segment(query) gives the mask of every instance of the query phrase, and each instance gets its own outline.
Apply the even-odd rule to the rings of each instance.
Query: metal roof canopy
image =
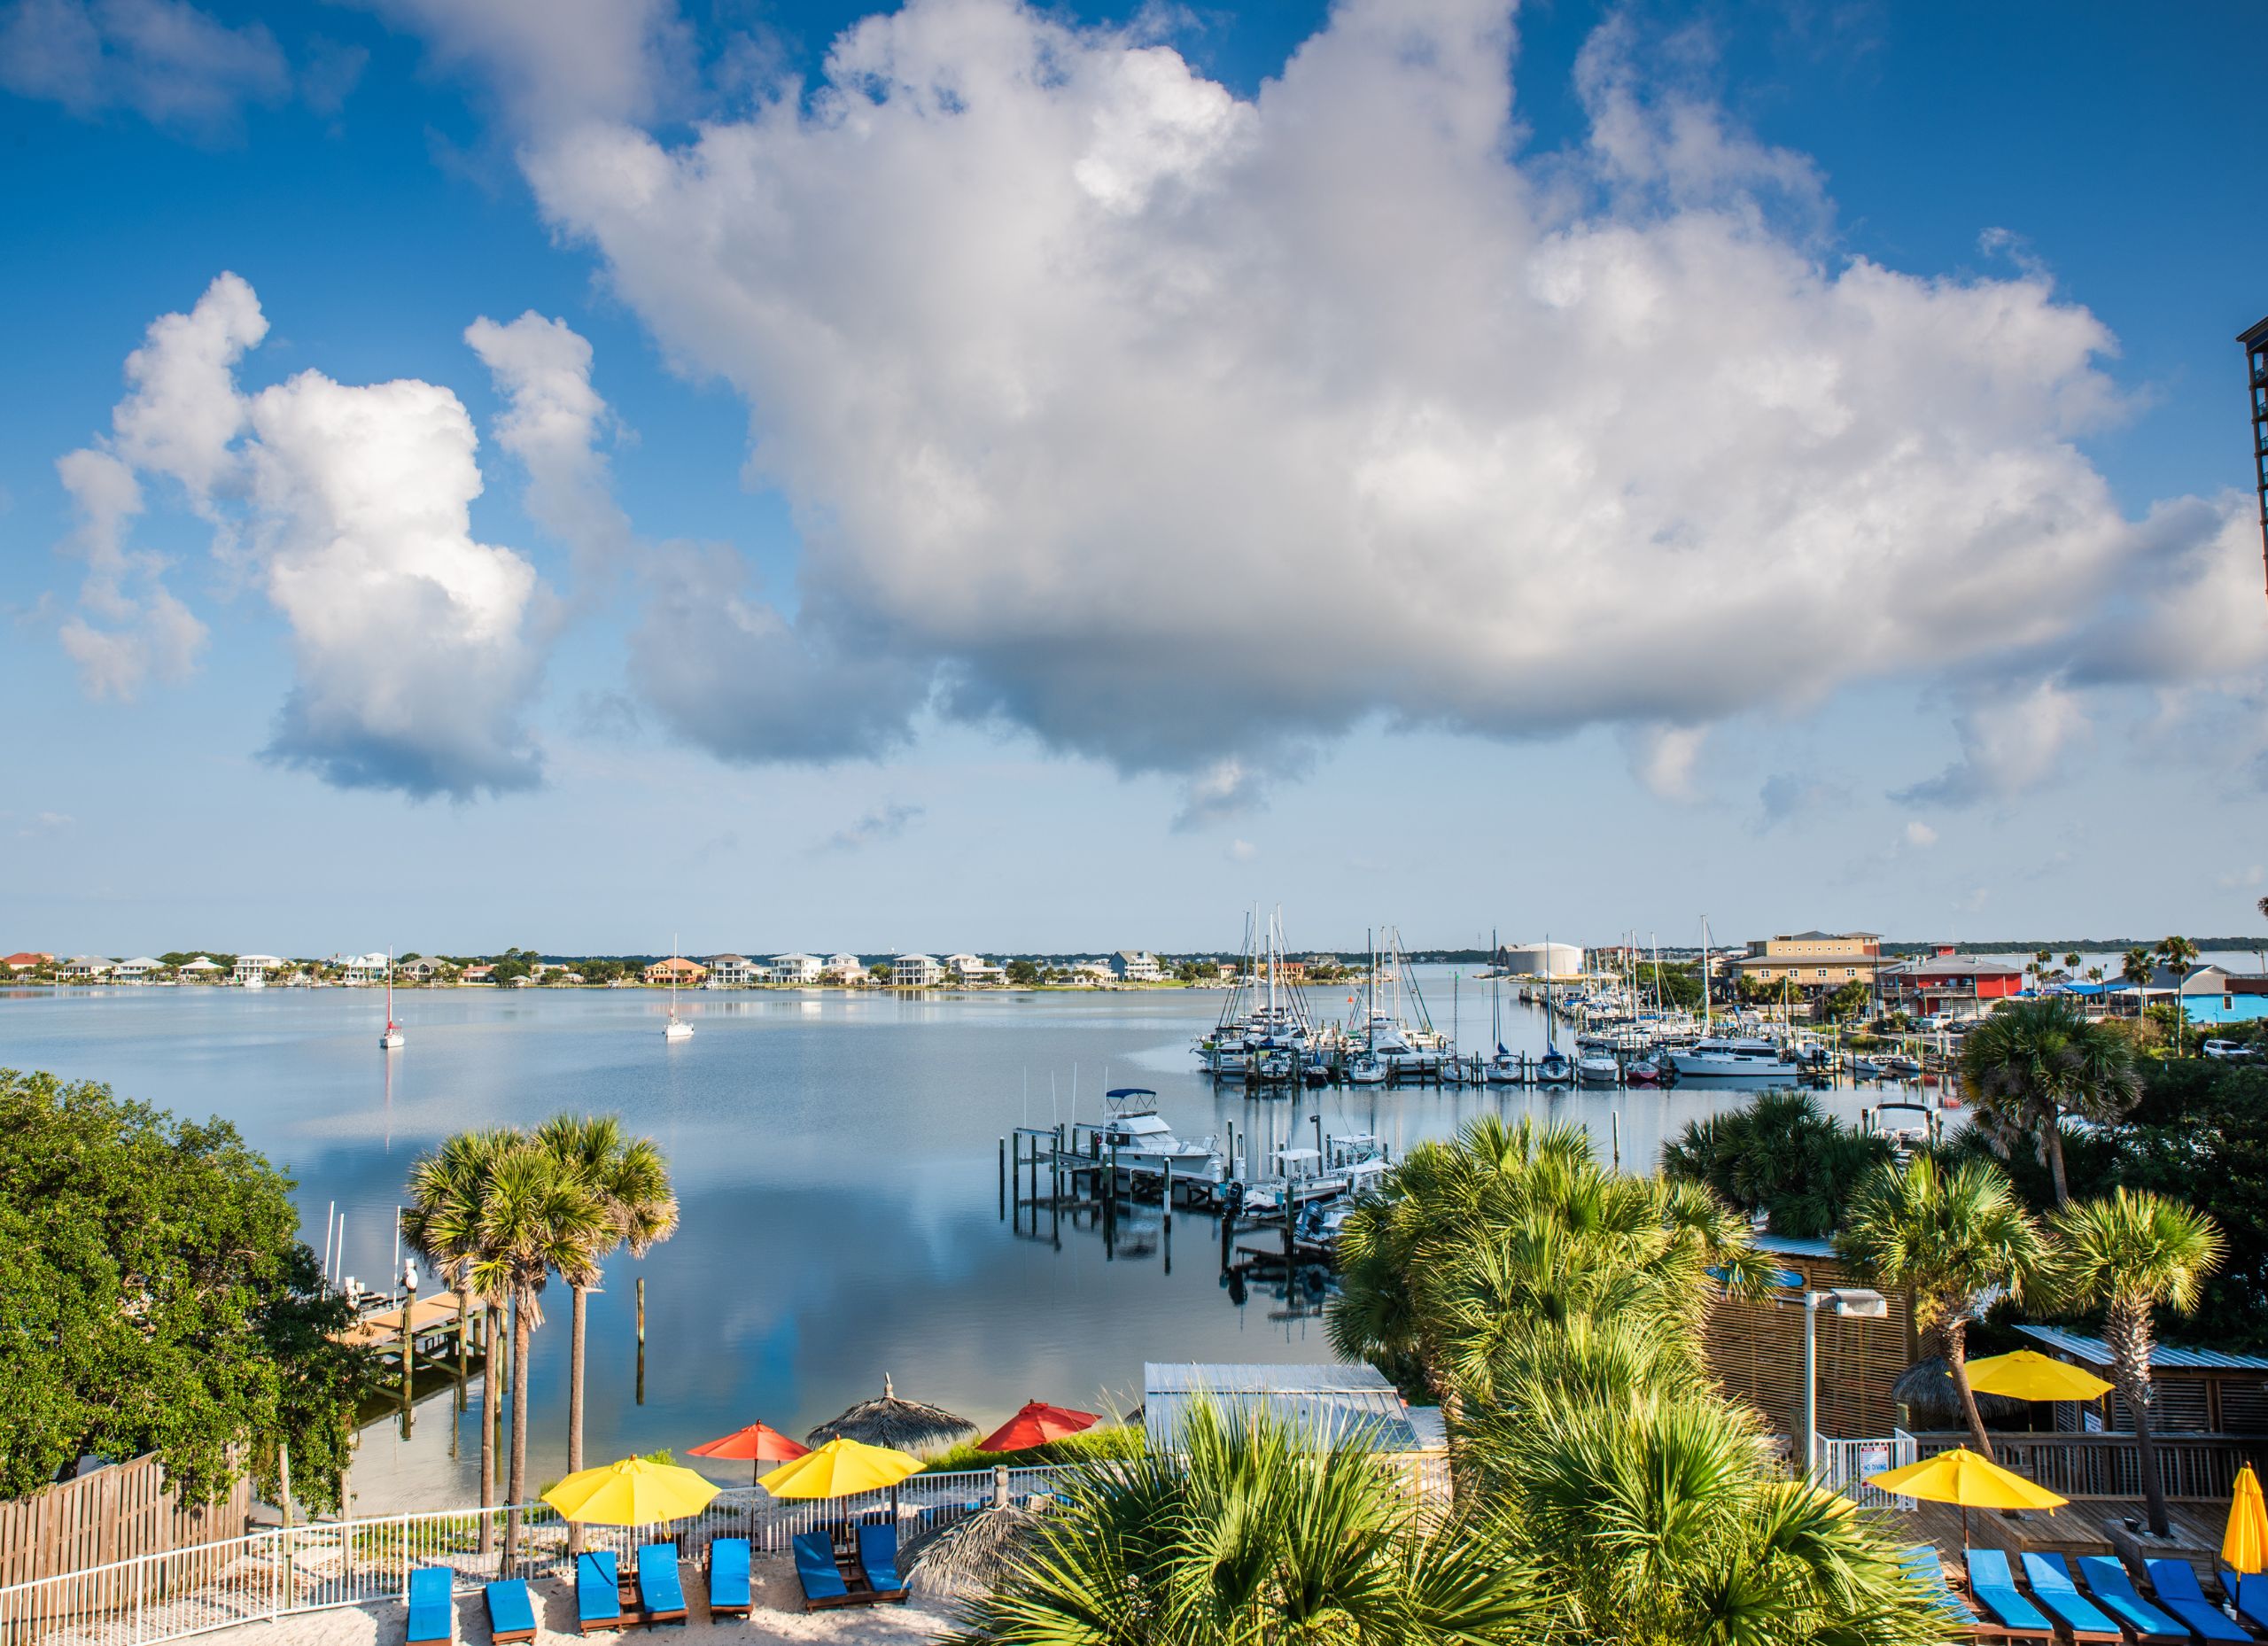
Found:
[[[1332,1363],[1303,1365],[1146,1363],[1145,1366],[1145,1424],[1150,1446],[1168,1451],[1193,1406],[1204,1401],[1231,1418],[1263,1413],[1322,1448],[1361,1439],[1380,1453],[1423,1450],[1405,1405],[1394,1385],[1371,1367]]]
[[[2268,1357],[2161,1344],[2152,1346],[2151,1361],[2154,1370],[2210,1370],[2268,1372]],[[2019,1324],[2015,1329],[2053,1349],[2059,1350],[2091,1365],[2107,1367],[2112,1364],[2111,1352],[2103,1339],[2051,1326]]]

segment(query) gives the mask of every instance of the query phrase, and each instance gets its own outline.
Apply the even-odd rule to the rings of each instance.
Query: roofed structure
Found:
[[[1150,1363],[1145,1365],[1145,1423],[1150,1448],[1167,1451],[1194,1408],[1204,1402],[1231,1418],[1263,1414],[1320,1448],[1365,1438],[1378,1452],[1410,1452],[1424,1449],[1405,1403],[1393,1384],[1371,1366],[1338,1364],[1298,1365]]]

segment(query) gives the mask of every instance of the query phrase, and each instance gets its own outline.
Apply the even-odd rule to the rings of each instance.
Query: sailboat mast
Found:
[[[1704,996],[1704,1013],[1703,1032],[1705,1038],[1709,1033],[1713,1020],[1710,953],[1710,935],[1706,918],[1704,914],[1701,924],[1703,949],[1700,979]]]

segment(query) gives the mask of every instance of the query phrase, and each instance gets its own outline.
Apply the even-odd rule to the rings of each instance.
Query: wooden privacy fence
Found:
[[[2073,1433],[1991,1433],[1999,1463],[2066,1497],[2139,1497],[2142,1491],[2139,1447],[2132,1432]],[[2183,1432],[2153,1435],[2161,1487],[2168,1498],[2229,1499],[2238,1469],[2247,1462],[2268,1470],[2268,1435]],[[1927,1432],[1914,1436],[1918,1456],[1923,1457],[1969,1443],[1966,1432]]]
[[[0,1502],[0,1588],[234,1539],[245,1533],[251,1509],[251,1483],[240,1477],[216,1503],[183,1507],[153,1453],[45,1488],[29,1497]]]

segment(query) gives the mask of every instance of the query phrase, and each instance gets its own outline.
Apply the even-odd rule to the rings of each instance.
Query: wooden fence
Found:
[[[238,1538],[246,1532],[251,1507],[250,1480],[239,1478],[218,1502],[186,1507],[180,1504],[154,1453],[47,1487],[27,1498],[0,1502],[0,1588]]]
[[[2132,1433],[2026,1433],[1994,1432],[1990,1436],[1999,1462],[2051,1490],[2068,1497],[2125,1497],[2141,1495],[2140,1452]],[[2246,1462],[2268,1470],[2268,1435],[2179,1432],[2153,1436],[2161,1485],[2167,1497],[2228,1501],[2238,1469]],[[1914,1436],[1918,1456],[1923,1457],[1969,1443],[1966,1432],[1927,1432]]]

